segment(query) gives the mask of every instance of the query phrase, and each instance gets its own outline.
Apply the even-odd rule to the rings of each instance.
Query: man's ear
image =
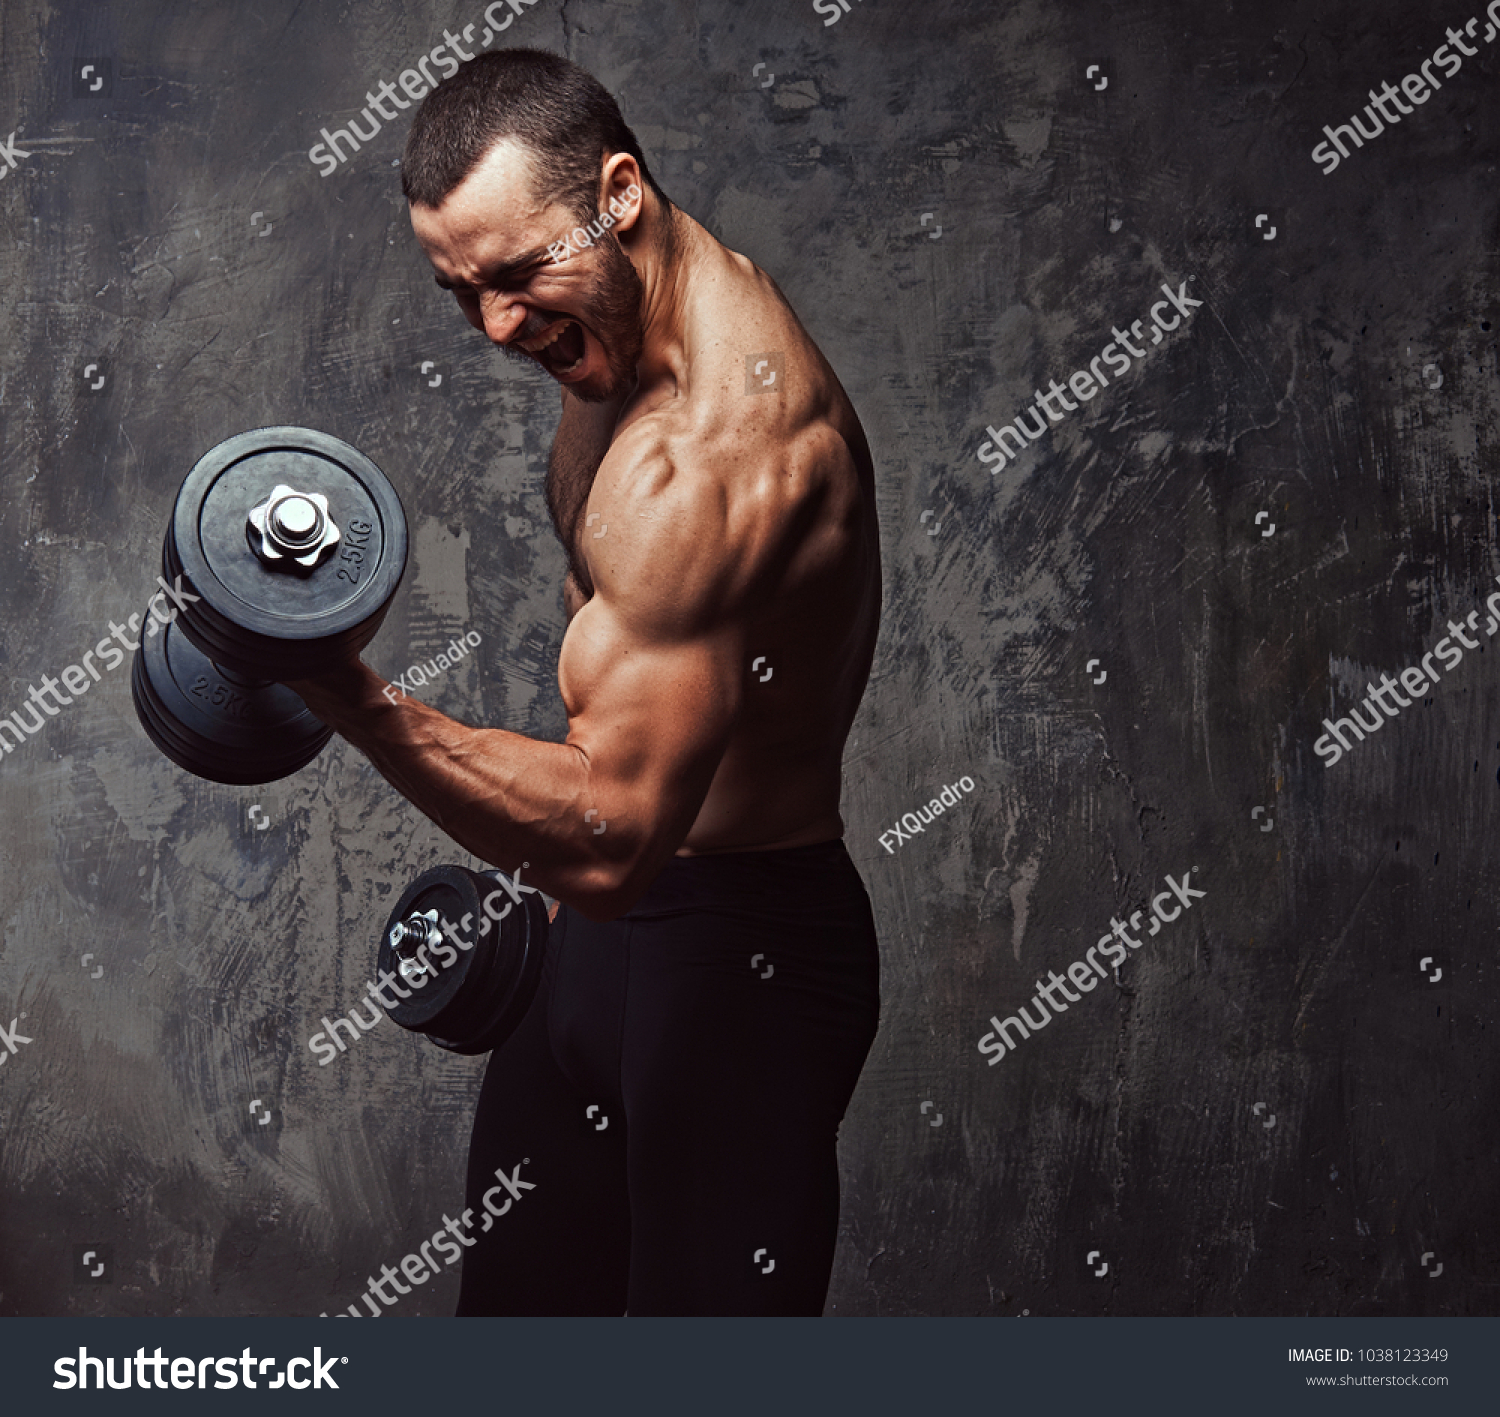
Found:
[[[637,225],[643,210],[644,183],[639,165],[634,157],[626,152],[608,155],[603,165],[601,177],[601,212],[606,212],[612,217],[616,230],[627,231]]]

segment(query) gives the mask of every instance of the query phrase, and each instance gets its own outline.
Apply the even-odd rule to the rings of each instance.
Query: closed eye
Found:
[[[482,284],[476,286],[465,283],[449,282],[439,276],[433,277],[438,288],[448,291],[477,293],[483,289],[499,288],[524,282],[517,278],[528,278],[548,260],[546,250],[529,252],[515,261],[494,267],[486,274]]]

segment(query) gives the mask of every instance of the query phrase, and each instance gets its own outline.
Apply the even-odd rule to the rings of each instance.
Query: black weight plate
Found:
[[[414,914],[436,909],[440,919],[458,928],[466,914],[477,920],[480,912],[482,878],[460,866],[440,866],[423,873],[403,893],[388,918],[378,946],[377,970],[394,976],[411,995],[403,1000],[395,990],[390,991],[397,1001],[395,1007],[387,1010],[393,1021],[410,1030],[424,1033],[466,1013],[471,1003],[469,992],[487,970],[480,942],[470,951],[457,951],[458,958],[444,967],[440,960],[447,957],[440,945],[428,949],[426,958],[439,970],[436,976],[417,989],[399,975],[399,960],[389,941],[392,927]],[[445,932],[442,941],[450,949],[456,949]]]
[[[506,941],[503,924],[498,928],[491,922],[490,929],[482,930],[483,918],[480,914],[468,934],[475,942],[471,955],[472,961],[463,987],[456,996],[454,1006],[427,1030],[430,1041],[451,1051],[472,1052],[464,1046],[464,1041],[484,1030],[494,1016],[496,993],[503,992],[506,982]],[[482,898],[494,887],[478,873],[472,873]],[[458,924],[463,935],[461,919]]]
[[[138,717],[155,745],[173,762],[205,780],[234,785],[254,785],[275,781],[292,774],[316,757],[332,736],[332,729],[316,718],[294,692],[280,684],[248,680],[219,668],[180,632],[176,620],[154,635],[144,633],[132,667],[132,696]]]
[[[523,893],[521,900],[490,933],[499,935],[496,964],[500,965],[488,982],[485,1016],[476,1031],[465,1030],[456,1038],[431,1037],[433,1042],[449,1051],[470,1055],[489,1052],[501,1046],[522,1022],[534,999],[540,984],[544,954],[550,924],[545,903],[539,893]]]
[[[460,931],[466,914],[472,921],[466,935],[475,942],[432,980],[388,1012],[399,1025],[427,1035],[434,1044],[454,1053],[478,1054],[499,1046],[519,1024],[539,987],[547,927],[546,908],[539,893],[522,892],[521,908],[513,908],[484,932],[482,901],[498,891],[498,910],[512,897],[493,877],[456,866],[441,866],[424,873],[406,890],[389,916],[381,940],[377,968],[396,974],[397,960],[388,940],[394,923],[431,908]],[[439,951],[435,946],[426,956],[436,965]]]
[[[470,871],[481,904],[468,935],[474,940],[473,963],[453,1009],[445,1013],[440,1024],[426,1030],[431,1041],[449,1051],[468,1054],[488,1050],[470,1045],[473,1038],[486,1034],[496,1020],[512,984],[516,964],[525,957],[517,952],[517,943],[524,944],[524,932],[518,942],[519,913],[511,909],[500,922],[487,921],[482,908],[483,900],[494,898],[495,909],[502,910],[509,896],[490,874]],[[462,932],[462,920],[455,922]]]
[[[483,900],[490,900],[501,920],[488,920],[489,928],[479,933],[476,953],[482,955],[487,971],[465,995],[473,998],[475,1006],[442,1031],[443,1037],[434,1036],[433,1041],[452,1051],[471,1053],[487,1051],[498,1044],[478,1041],[498,1034],[506,1037],[514,1024],[507,1026],[508,1010],[513,1000],[527,987],[529,965],[539,966],[540,954],[533,946],[535,930],[525,906],[541,896],[518,890],[521,897],[519,904],[504,883],[503,873],[487,871],[474,874]]]
[[[186,604],[181,617],[186,632],[215,662],[263,677],[296,678],[358,653],[375,635],[403,574],[407,552],[407,527],[397,493],[376,464],[351,445],[318,430],[281,426],[248,431],[225,440],[199,459],[179,489],[163,550],[164,579],[200,599]],[[252,549],[246,530],[249,510],[265,502],[278,484],[325,495],[342,539],[317,567],[267,566]]]

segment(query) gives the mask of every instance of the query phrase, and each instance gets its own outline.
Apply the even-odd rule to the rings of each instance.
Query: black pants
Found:
[[[879,1006],[878,949],[869,898],[841,840],[792,849],[673,858],[634,910],[600,925],[561,905],[549,935],[542,986],[525,1020],[488,1064],[471,1138],[466,1203],[473,1212],[474,1246],[465,1250],[458,1315],[820,1315],[835,1250],[839,1204],[836,1133],[877,1029]],[[481,1235],[482,1197],[497,1186],[497,1169],[514,1178],[532,1188],[491,1196],[499,1215]]]

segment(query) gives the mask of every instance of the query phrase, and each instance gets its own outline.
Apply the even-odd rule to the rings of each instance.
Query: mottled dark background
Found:
[[[1378,85],[1412,72],[1481,1],[1203,5],[855,1],[834,25],[803,3],[541,3],[503,36],[570,54],[615,92],[671,197],[775,276],[846,384],[875,448],[887,579],[875,672],[848,748],[844,819],[882,931],[884,1021],[841,1137],[845,1208],[829,1314],[1495,1314],[1500,1293],[1496,1048],[1500,722],[1489,644],[1332,769],[1312,753],[1321,718],[1419,658],[1496,587],[1498,39],[1410,117],[1325,177],[1308,153]],[[195,458],[232,432],[275,422],[321,427],[367,450],[399,487],[413,528],[410,571],[369,662],[391,676],[473,628],[483,646],[424,695],[454,716],[557,739],[562,561],[540,488],[558,401],[550,381],[504,362],[433,287],[398,198],[403,119],[325,179],[306,152],[482,4],[3,3],[0,19],[0,135],[26,154],[0,183],[1,713],[145,604],[172,495]],[[136,723],[122,667],[0,762],[0,1023],[30,1037],[0,1067],[0,1314],[312,1314],[343,1306],[462,1204],[461,1164],[483,1061],[450,1057],[385,1022],[324,1069],[307,1039],[360,998],[392,894],[434,861],[465,858],[344,744],[263,792],[201,783],[157,756]],[[1158,350],[995,477],[974,457],[986,423],[1006,420],[1183,280],[1204,306]],[[1187,870],[1206,895],[1097,991],[991,1068],[975,1041],[1148,895]],[[964,773],[977,790],[891,855],[876,834]],[[452,1270],[392,1312],[451,1313]],[[111,1246],[109,1282],[75,1283],[76,1246]],[[109,61],[102,90],[74,94],[88,59]]]

